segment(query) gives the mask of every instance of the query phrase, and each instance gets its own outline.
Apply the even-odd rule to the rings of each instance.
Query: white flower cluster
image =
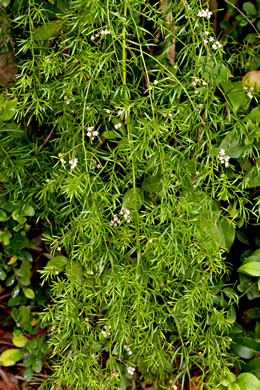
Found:
[[[120,215],[124,215],[123,216],[127,222],[128,224],[131,220],[130,214],[130,210],[126,208],[123,208],[121,212],[120,211]]]
[[[111,220],[110,226],[114,226],[113,225],[116,227],[119,225],[121,221],[120,221],[119,217],[115,214],[113,216],[113,220]]]
[[[250,90],[247,92],[247,96],[251,99],[253,98],[253,94],[251,93],[255,90],[254,89],[253,87],[248,87],[244,86],[243,88],[245,91]]]
[[[199,89],[197,88],[205,87],[207,86],[207,82],[203,80],[201,80],[197,78],[195,78],[191,83],[191,85],[195,88],[194,93],[197,94],[199,93]]]
[[[207,9],[203,10],[202,10],[197,13],[197,16],[201,17],[210,18],[212,16],[212,12],[211,12]]]
[[[93,164],[92,168],[94,171],[97,167],[97,169],[101,167],[101,165],[95,160],[93,160]]]
[[[230,157],[226,155],[225,151],[224,149],[220,149],[218,156],[219,161],[220,159],[221,164],[225,164],[226,169],[229,165],[229,161]]]
[[[123,125],[121,123],[118,123],[114,125],[115,130],[116,129],[118,129]]]
[[[132,351],[131,351],[130,347],[128,347],[125,343],[124,347],[127,351],[129,355],[132,355]]]
[[[78,160],[79,159],[75,158],[71,160],[69,160],[69,164],[71,165],[71,169],[73,169],[77,166],[78,162]],[[63,167],[67,164],[67,162],[64,158],[62,154],[59,154],[60,162],[62,163]]]
[[[135,371],[135,368],[130,366],[129,367],[128,365],[127,370],[130,375],[133,375]]]
[[[111,325],[108,326],[110,327],[104,326],[104,328],[101,332],[104,337],[106,338],[111,335],[110,331],[111,329]]]
[[[205,34],[207,37],[203,39],[203,41],[205,45],[209,42],[212,43],[212,48],[215,50],[222,48],[222,44],[218,41],[215,41],[215,38],[213,36],[209,36],[210,33],[207,31],[206,30]]]
[[[93,140],[95,139],[95,137],[99,135],[99,132],[94,130],[94,126],[90,126],[92,127],[88,127],[88,129],[87,136]]]
[[[104,31],[103,29],[99,31],[100,32],[96,34],[91,36],[91,41],[93,41],[97,38],[107,35],[111,34],[111,31],[106,29]]]
[[[172,113],[168,113],[168,114],[163,113],[162,115],[164,115],[162,116],[166,118],[167,117],[171,118],[173,115]]]
[[[222,44],[218,41],[216,41],[212,46],[213,49],[216,50],[222,48]]]
[[[78,160],[77,158],[72,159],[74,160],[69,160],[69,164],[71,165],[71,169],[73,169],[77,166]]]

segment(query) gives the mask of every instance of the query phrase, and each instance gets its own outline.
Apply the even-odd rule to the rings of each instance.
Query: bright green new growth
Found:
[[[254,180],[259,180],[257,163],[252,170],[243,171],[237,163],[256,156],[254,119],[248,119],[250,100],[240,83],[231,82],[229,68],[222,58],[223,47],[212,48],[211,42],[205,43],[207,30],[216,42],[208,17],[197,16],[202,9],[199,0],[188,5],[185,1],[171,2],[168,10],[155,2],[112,0],[103,1],[75,0],[68,6],[61,0],[59,11],[52,13],[33,0],[24,8],[17,7],[14,24],[21,34],[18,52],[24,59],[12,94],[18,98],[16,119],[27,121],[34,143],[18,146],[9,153],[10,159],[21,147],[26,155],[16,167],[6,160],[5,173],[7,177],[20,178],[28,172],[34,173],[26,180],[21,180],[21,190],[33,186],[29,195],[37,205],[39,216],[52,222],[54,234],[45,235],[55,257],[61,249],[66,257],[52,259],[43,272],[43,277],[52,279],[52,304],[46,312],[45,320],[53,325],[50,343],[55,361],[54,373],[46,388],[69,388],[94,390],[101,389],[125,388],[125,375],[129,378],[136,372],[148,382],[157,382],[160,388],[172,388],[169,380],[185,382],[193,365],[202,369],[202,381],[207,376],[208,384],[227,371],[232,362],[228,352],[231,342],[227,332],[231,324],[224,308],[217,304],[220,297],[220,279],[227,270],[223,249],[229,249],[234,239],[234,225],[244,223],[250,215],[248,188],[256,186]],[[244,137],[251,137],[252,142],[244,144]],[[175,55],[169,54],[175,43]]]

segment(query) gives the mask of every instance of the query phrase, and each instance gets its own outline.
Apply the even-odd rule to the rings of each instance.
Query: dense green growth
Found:
[[[201,2],[124,0],[95,1],[91,0],[13,1],[13,33],[16,41],[19,71],[13,88],[0,99],[2,179],[4,183],[3,194],[34,204],[38,220],[50,221],[51,226],[45,237],[51,248],[53,257],[42,272],[43,280],[51,280],[53,304],[46,310],[45,321],[52,324],[50,343],[54,361],[54,372],[46,387],[53,390],[57,384],[63,389],[124,389],[133,375],[168,390],[177,382],[183,385],[186,379],[191,386],[190,370],[194,366],[201,368],[201,383],[207,382],[208,389],[228,374],[235,359],[229,352],[232,339],[229,333],[233,322],[231,306],[239,298],[222,282],[233,267],[224,260],[234,240],[236,227],[256,222],[259,215],[259,196],[253,190],[260,184],[259,163],[259,109],[256,104],[259,81],[246,81],[243,89],[240,72],[255,71],[256,50],[254,41],[243,41],[244,50],[229,52],[229,40],[221,43],[210,24],[210,12],[202,8]],[[222,306],[223,295],[228,303]]]

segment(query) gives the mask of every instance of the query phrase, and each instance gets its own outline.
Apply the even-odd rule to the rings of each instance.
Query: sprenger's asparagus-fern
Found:
[[[253,144],[235,154],[227,138],[230,134],[242,144],[250,98],[241,90],[245,100],[240,106],[228,92],[230,71],[223,59],[223,48],[210,26],[211,11],[202,9],[200,2],[173,1],[113,0],[101,1],[83,0],[48,2],[33,0],[14,5],[14,29],[17,33],[17,55],[20,59],[17,80],[12,92],[18,99],[16,120],[26,120],[38,160],[38,174],[30,193],[38,208],[38,215],[53,222],[53,234],[45,235],[54,255],[43,272],[43,279],[52,279],[52,303],[45,312],[45,320],[52,323],[50,343],[53,359],[53,376],[43,385],[49,388],[88,390],[123,388],[134,378],[157,384],[158,388],[171,389],[186,382],[192,384],[191,369],[195,366],[201,370],[201,383],[207,382],[207,386],[228,370],[233,358],[227,354],[231,343],[228,333],[231,323],[224,308],[219,305],[220,293],[219,280],[227,270],[224,253],[232,244],[236,222],[245,221],[249,216],[248,189],[251,179],[236,168],[236,160],[246,153],[255,156],[256,150]],[[16,168],[6,163],[5,174],[14,177]],[[24,171],[33,172],[32,167],[27,164]]]

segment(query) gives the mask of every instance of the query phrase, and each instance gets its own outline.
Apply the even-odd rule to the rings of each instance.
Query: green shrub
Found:
[[[12,118],[6,118],[11,99],[16,102],[15,121],[23,123],[26,133],[14,140],[10,128],[3,124],[2,136],[10,150],[0,150],[3,157],[3,177],[8,180],[20,178],[20,189],[15,190],[15,197],[31,199],[37,209],[38,217],[50,220],[53,230],[45,236],[54,255],[41,276],[52,281],[52,304],[46,311],[45,320],[52,323],[50,343],[54,360],[54,373],[47,384],[47,388],[103,389],[124,388],[133,377],[156,383],[161,388],[171,388],[176,383],[192,382],[190,371],[194,365],[201,369],[201,384],[206,380],[208,388],[228,374],[235,358],[228,353],[232,340],[229,334],[231,323],[227,308],[221,306],[225,286],[220,280],[232,267],[225,262],[225,252],[229,250],[235,237],[235,228],[258,216],[259,202],[250,200],[250,195],[260,181],[258,148],[259,144],[257,94],[253,87],[244,88],[231,58],[225,58],[225,49],[210,26],[210,12],[201,9],[200,2],[162,2],[126,1],[59,0],[52,2],[26,0],[13,2],[13,33],[16,38],[19,73],[9,98],[3,95],[2,122],[10,125]],[[14,192],[12,181],[4,184],[6,193]],[[238,298],[230,296],[230,305]]]

